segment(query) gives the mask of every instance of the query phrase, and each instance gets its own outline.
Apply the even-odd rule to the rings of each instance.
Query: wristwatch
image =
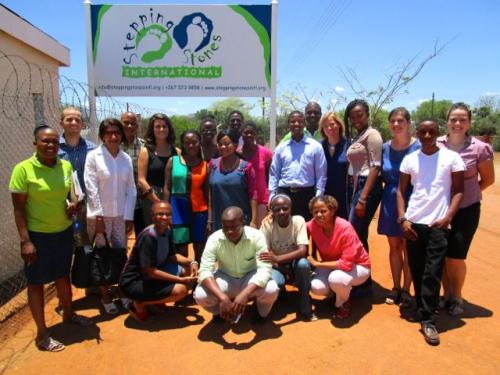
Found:
[[[398,218],[397,221],[399,225],[400,223],[400,225],[404,223],[405,221],[409,221],[408,220],[407,218],[403,216],[403,217]]]

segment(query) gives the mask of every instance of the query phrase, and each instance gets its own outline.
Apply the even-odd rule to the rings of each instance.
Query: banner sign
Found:
[[[256,97],[269,96],[271,91],[271,5],[91,5],[92,56],[96,95],[111,96],[250,96]]]

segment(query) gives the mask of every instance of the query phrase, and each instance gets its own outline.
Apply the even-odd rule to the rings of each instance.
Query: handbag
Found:
[[[86,247],[81,246],[77,246],[75,249],[73,261],[71,269],[71,282],[75,287],[80,288],[88,288],[92,287],[90,277],[89,279],[90,271],[90,261],[92,254],[92,248],[88,246]]]
[[[123,269],[127,261],[127,255],[126,248],[114,248],[110,246],[105,235],[106,242],[106,246],[98,247],[94,244],[90,259],[89,272],[90,283],[94,286],[101,286],[117,284]]]
[[[96,247],[94,238],[92,248],[88,247],[76,247],[71,272],[71,281],[74,286],[78,288],[89,288],[93,287],[118,284],[119,279],[127,260],[127,255],[126,248],[111,248],[106,238],[106,246],[102,247]]]

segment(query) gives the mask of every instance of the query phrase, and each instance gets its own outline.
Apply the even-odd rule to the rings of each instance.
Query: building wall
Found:
[[[0,126],[2,137],[0,137],[0,185],[0,220],[2,224],[0,231],[0,283],[1,289],[11,287],[3,284],[14,275],[18,274],[22,267],[17,231],[15,227],[11,199],[8,189],[8,185],[13,167],[18,162],[31,156],[34,152],[33,139],[33,131],[35,124],[43,122],[57,128],[60,109],[59,91],[58,62],[50,57],[5,33],[0,30]],[[0,289],[0,299],[5,291]],[[14,280],[12,288],[16,287]]]

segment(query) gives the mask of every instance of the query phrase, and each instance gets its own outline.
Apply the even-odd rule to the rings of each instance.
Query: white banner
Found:
[[[91,19],[93,72],[96,95],[111,96],[245,96],[261,97],[271,95],[271,5],[91,5]]]

